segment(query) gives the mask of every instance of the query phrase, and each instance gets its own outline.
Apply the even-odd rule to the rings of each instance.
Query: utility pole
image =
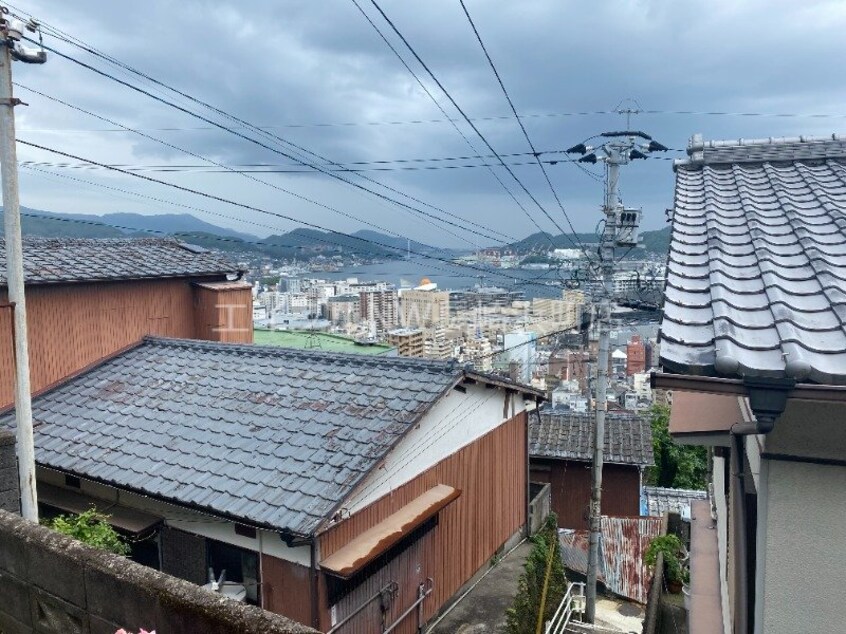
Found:
[[[13,97],[11,67],[13,59],[30,63],[45,63],[46,55],[43,51],[31,50],[19,44],[25,29],[35,32],[38,27],[33,21],[25,26],[20,20],[8,20],[8,9],[0,7],[0,108],[0,174],[2,181],[6,259],[6,272],[9,303],[13,305],[15,372],[16,447],[18,461],[22,517],[38,523],[38,515],[35,471],[26,311],[23,270],[22,243],[14,117],[14,107],[22,102]]]
[[[604,132],[601,137],[608,139],[604,144],[596,148],[580,144],[569,149],[568,153],[578,153],[583,155],[579,162],[604,162],[606,166],[606,181],[604,205],[605,223],[599,246],[600,270],[602,281],[602,293],[598,309],[599,343],[598,349],[595,409],[595,421],[593,430],[592,477],[589,529],[589,544],[586,592],[586,619],[590,624],[595,621],[596,599],[596,586],[599,561],[599,548],[601,536],[601,506],[603,455],[607,406],[607,389],[613,279],[616,246],[637,246],[637,231],[640,219],[640,210],[624,208],[619,200],[618,187],[620,167],[636,159],[645,159],[648,153],[654,151],[666,151],[666,147],[654,141],[642,131]]]

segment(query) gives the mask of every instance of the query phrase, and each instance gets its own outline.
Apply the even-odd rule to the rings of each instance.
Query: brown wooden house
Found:
[[[559,527],[580,530],[588,530],[589,505],[591,493],[591,474],[593,413],[547,410],[531,417],[529,446],[531,481],[551,484],[551,508],[557,514]],[[640,498],[643,468],[653,464],[652,438],[649,420],[627,411],[609,411],[606,416],[602,496],[602,515],[617,516],[638,516],[640,512]]]
[[[411,634],[433,619],[459,590],[497,554],[523,537],[528,515],[527,400],[541,399],[543,394],[496,377],[474,373],[450,362],[182,340],[149,338],[37,396],[33,401],[38,488],[41,504],[61,511],[92,503],[108,512],[117,527],[135,538],[133,557],[200,585],[208,581],[208,568],[245,587],[247,600],[319,629],[344,634],[372,634],[394,624],[398,634]],[[0,427],[12,424],[12,416],[0,416]]]
[[[36,392],[106,356],[151,335],[252,343],[251,291],[248,284],[239,280],[242,273],[232,262],[218,253],[170,239],[76,239],[27,237],[23,246],[32,390]],[[0,308],[0,408],[13,401],[13,353],[10,308]],[[0,304],[7,304],[5,268],[5,241],[0,237]]]

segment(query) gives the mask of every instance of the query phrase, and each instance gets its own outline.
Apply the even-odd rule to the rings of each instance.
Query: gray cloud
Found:
[[[521,114],[606,111],[630,96],[645,109],[777,113],[840,113],[846,92],[833,67],[841,57],[846,8],[840,2],[685,2],[634,0],[589,3],[537,0],[515,3],[469,0],[467,4]],[[205,1],[128,3],[40,0],[22,8],[135,67],[250,122],[262,125],[397,121],[440,118],[440,113],[349,1],[228,3]],[[509,111],[456,0],[415,3],[384,0],[383,7],[470,117],[507,115]],[[473,154],[448,123],[277,128],[272,132],[336,161],[364,161]],[[19,136],[105,162],[186,164],[197,160],[127,133],[87,131],[109,126],[20,89],[30,107],[18,111]],[[19,82],[129,125],[145,128],[195,128],[204,124],[54,56],[42,67],[14,66]],[[412,195],[519,238],[536,230],[485,169],[367,172],[369,176]],[[828,133],[844,129],[842,119],[641,114],[632,123],[673,148],[684,148],[691,133],[702,132],[708,139]],[[461,246],[454,238],[397,208],[319,175],[275,174],[260,177],[399,233],[427,241]],[[363,225],[233,174],[164,174],[162,178],[343,230],[356,230]],[[22,201],[29,206],[61,211],[174,211],[168,207],[25,171],[22,178]],[[645,207],[645,227],[658,228],[672,199],[671,161],[655,160],[625,169],[622,185],[626,203]],[[291,161],[218,130],[155,131],[150,133],[226,164]],[[625,125],[617,114],[533,118],[525,120],[536,147],[545,150],[563,149],[596,133]],[[264,234],[291,229],[295,225],[101,172],[73,172],[74,176],[190,204],[269,227],[207,218],[243,230]],[[570,164],[562,163],[548,169],[577,230],[592,230],[598,221],[602,187]],[[526,152],[527,146],[514,121],[496,120],[477,124],[499,153]],[[536,166],[513,168],[562,227],[564,222]],[[48,37],[45,42],[106,70],[104,63]],[[21,160],[58,160],[45,153],[20,148]],[[520,198],[543,228],[554,228],[524,196]],[[389,29],[366,0],[361,4],[387,34]],[[478,151],[487,153],[481,141],[460,123]],[[135,77],[130,80],[160,95],[160,90]],[[518,191],[501,168],[501,178]]]

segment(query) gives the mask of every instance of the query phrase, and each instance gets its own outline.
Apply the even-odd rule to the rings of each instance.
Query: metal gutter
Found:
[[[750,391],[748,386],[744,379],[737,379],[718,377],[696,376],[653,372],[650,378],[650,384],[653,389],[660,389],[708,393],[722,395],[729,395],[748,396]],[[805,400],[842,403],[846,402],[846,386],[802,383],[797,383],[787,394],[789,400]]]

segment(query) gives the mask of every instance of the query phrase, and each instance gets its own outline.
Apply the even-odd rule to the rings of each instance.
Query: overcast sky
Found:
[[[616,114],[574,114],[613,110],[619,105],[663,112],[633,116],[632,126],[679,151],[696,131],[711,139],[841,133],[846,125],[846,84],[842,80],[846,3],[839,1],[664,1],[465,0],[520,115],[556,115],[524,118],[530,136],[538,151],[561,150],[605,130],[622,129],[626,119]],[[289,0],[234,2],[149,0],[145,2],[15,0],[14,6],[147,74],[255,125],[274,126],[270,132],[338,163],[466,156],[489,152],[463,120],[456,123],[472,144],[471,149],[349,0]],[[255,163],[292,164],[287,158],[220,130],[196,129],[206,124],[52,54],[45,66],[14,65],[15,81],[227,165]],[[235,173],[151,173],[160,178],[344,232],[376,226],[429,243],[468,246],[432,222],[321,174],[264,174],[255,177],[340,210],[346,217]],[[205,220],[261,236],[293,229],[295,223],[102,171],[70,170],[49,166],[50,174],[21,169],[21,200],[23,205],[52,211],[164,213],[196,206],[227,218],[186,210]],[[470,118],[505,117],[511,113],[457,0],[381,1],[380,5]],[[16,108],[18,137],[105,163],[136,165],[198,165],[202,161],[128,132],[102,130],[113,126],[17,87],[16,94],[30,106]],[[418,199],[515,238],[538,230],[486,168],[368,171],[361,174]],[[660,228],[672,199],[672,161],[652,159],[624,168],[621,189],[625,204],[644,207],[644,229]],[[547,167],[553,183],[577,231],[593,231],[599,218],[603,184],[567,162]],[[513,118],[477,121],[477,126],[499,154],[526,153],[529,148]],[[536,164],[512,168],[560,226],[566,222]],[[358,0],[450,114],[461,118],[367,0]],[[55,38],[45,36],[45,44],[148,89],[151,85]],[[494,170],[544,229],[558,232],[501,167]],[[161,198],[173,204],[154,202],[53,175],[59,174]],[[19,161],[66,162],[64,158],[19,145]],[[464,165],[481,161],[369,164],[365,168]],[[674,111],[795,114],[789,117],[670,114]],[[223,118],[171,94],[167,97],[220,122]],[[397,199],[401,196],[347,173],[342,175]],[[472,244],[492,242],[449,226]],[[514,156],[504,160],[525,163],[530,157]],[[270,146],[282,148],[277,139],[263,139]],[[386,124],[436,119],[440,122]],[[544,153],[547,161],[564,156]]]

